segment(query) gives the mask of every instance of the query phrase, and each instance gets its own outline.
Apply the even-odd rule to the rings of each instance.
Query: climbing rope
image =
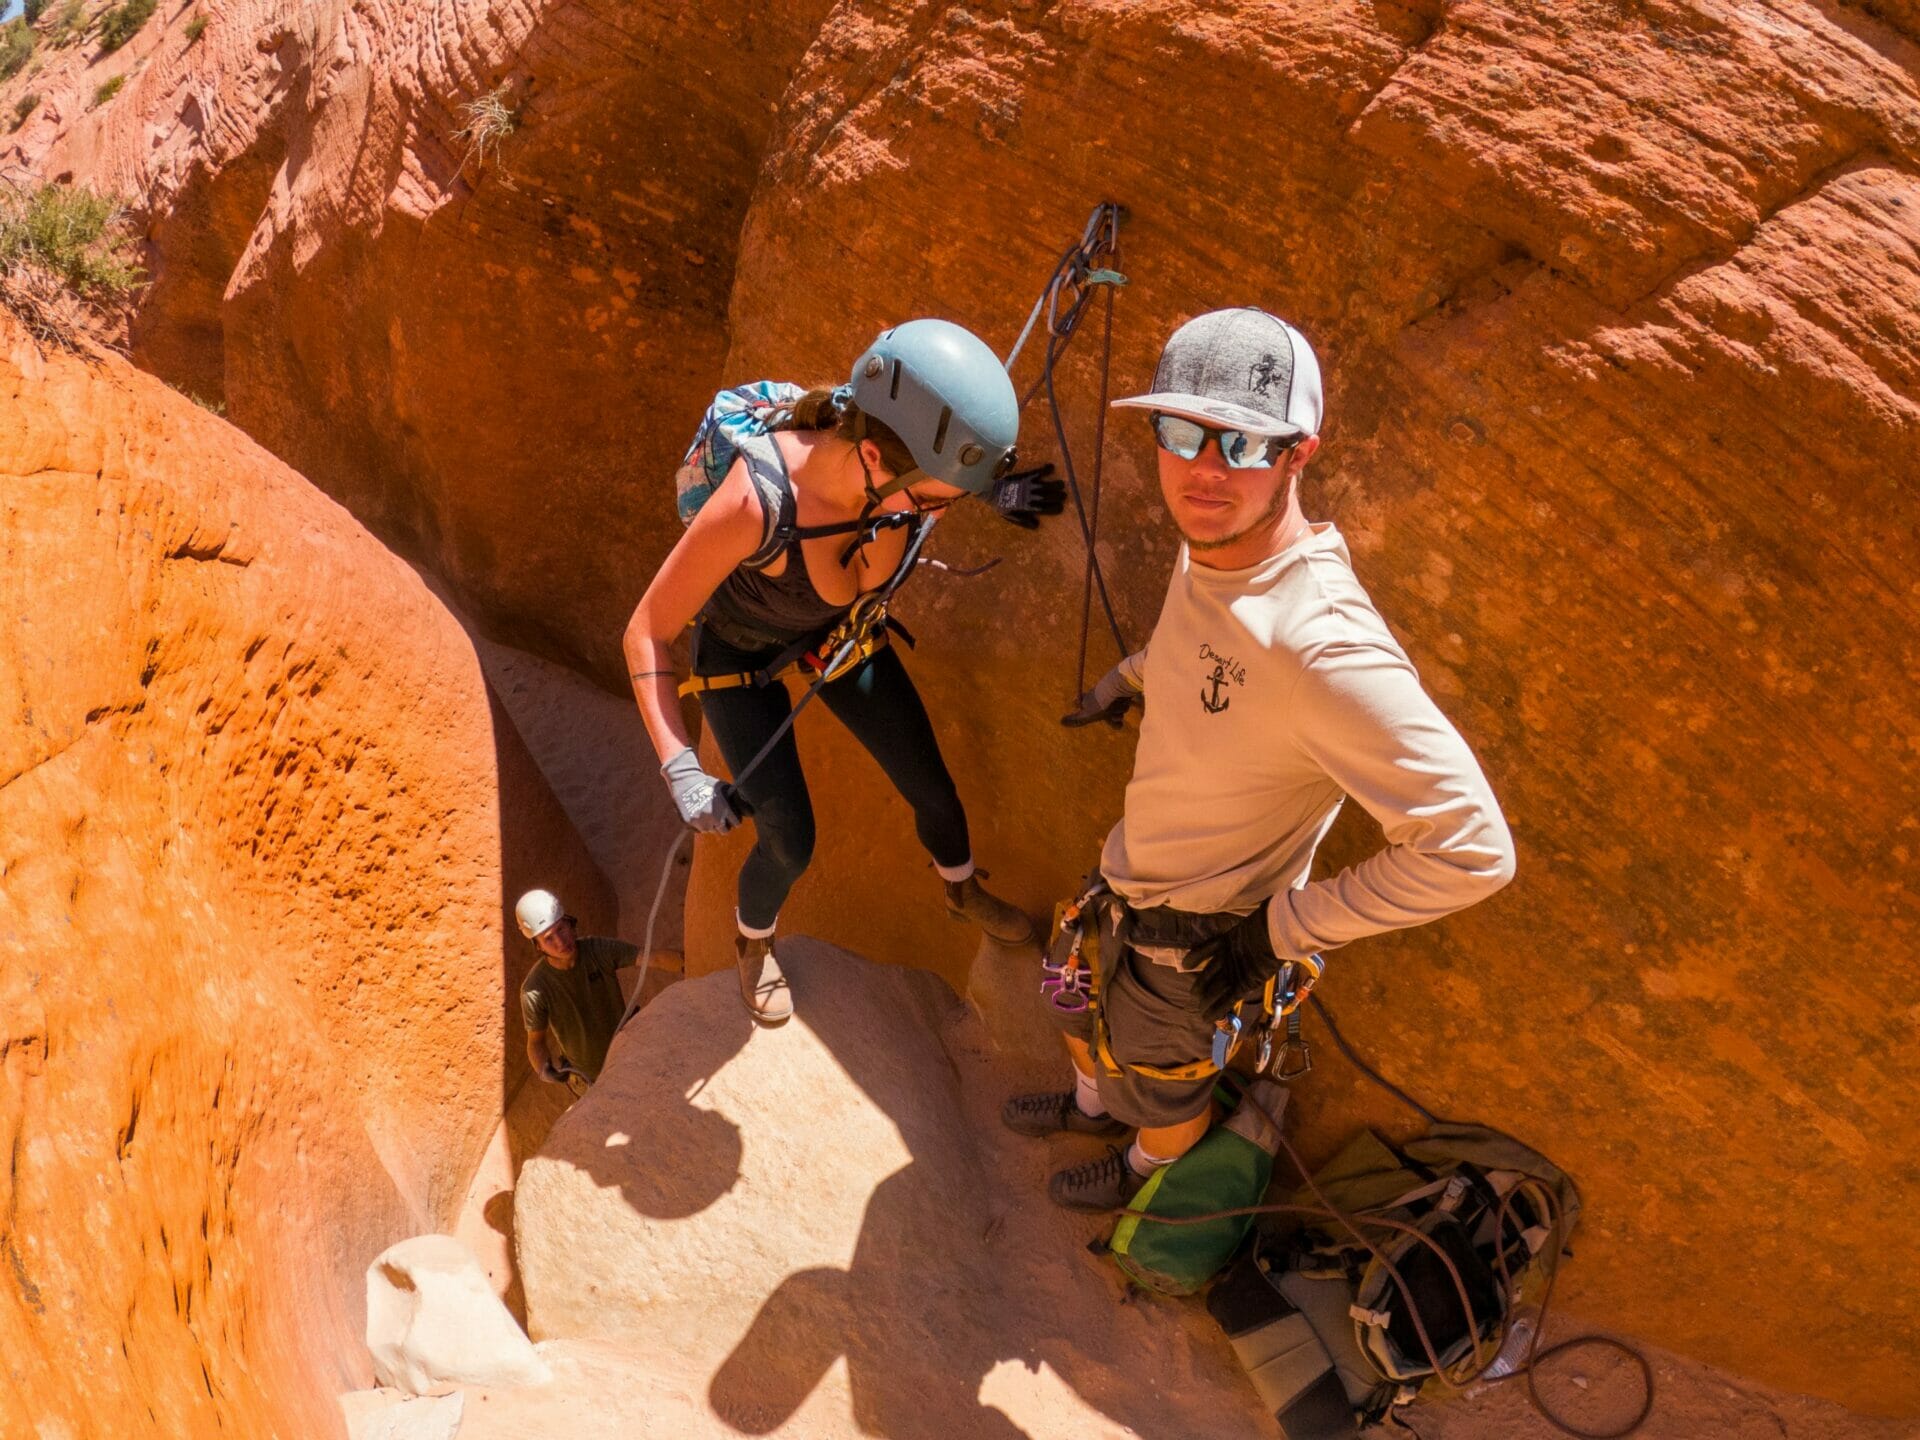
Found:
[[[1440,1362],[1411,1287],[1361,1227],[1408,1234],[1431,1251],[1452,1282],[1473,1333],[1479,1328],[1464,1279],[1452,1258],[1438,1242],[1415,1227],[1381,1217],[1349,1215],[1333,1204],[1284,1132],[1277,1117],[1249,1093],[1242,1096],[1266,1120],[1318,1205],[1264,1204],[1175,1217],[1116,1207],[1110,1215],[1175,1226],[1203,1224],[1227,1218],[1290,1214],[1333,1221],[1347,1231],[1384,1270],[1401,1294],[1424,1356],[1443,1386],[1458,1393],[1472,1383],[1497,1384],[1525,1376],[1530,1403],[1546,1423],[1577,1440],[1620,1440],[1638,1431],[1652,1414],[1656,1381],[1645,1354],[1623,1341],[1600,1335],[1576,1336],[1541,1349],[1565,1238],[1557,1199],[1543,1186],[1527,1187],[1534,1202],[1545,1212],[1549,1237],[1542,1250],[1546,1280],[1525,1359],[1512,1373],[1487,1377],[1483,1372],[1499,1358],[1496,1346],[1464,1373],[1449,1374]],[[1623,1426],[1605,1431],[1579,1427],[1554,1410],[1538,1392],[1536,1369],[1545,1360],[1580,1348],[1609,1348],[1634,1360],[1641,1372],[1643,1397],[1637,1413]],[[1310,1002],[1344,1056],[1368,1079],[1432,1124],[1442,1123],[1436,1115],[1359,1058],[1340,1031],[1323,1001],[1315,994]],[[1517,1189],[1502,1197],[1495,1215],[1495,1236],[1505,1237]],[[1495,1255],[1504,1289],[1513,1290],[1503,1238]]]
[[[1119,269],[1119,231],[1126,212],[1110,200],[1096,205],[1078,241],[1061,254],[1005,363],[1012,370],[1042,314],[1047,319],[1047,340],[1040,372],[1021,399],[1022,409],[1044,388],[1062,470],[1071,494],[1086,553],[1074,699],[1087,692],[1087,653],[1093,601],[1096,592],[1121,659],[1131,653],[1119,625],[1097,551],[1106,418],[1108,408],[1115,289],[1128,283]],[[1056,369],[1096,293],[1104,296],[1104,328],[1090,489],[1083,495],[1056,386]]]

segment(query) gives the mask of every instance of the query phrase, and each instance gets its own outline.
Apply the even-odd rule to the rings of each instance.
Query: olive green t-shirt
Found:
[[[615,970],[635,964],[639,947],[607,937],[580,937],[574,964],[566,969],[556,969],[544,955],[521,986],[522,1019],[529,1033],[548,1030],[569,1063],[591,1080],[597,1080],[625,1007]]]

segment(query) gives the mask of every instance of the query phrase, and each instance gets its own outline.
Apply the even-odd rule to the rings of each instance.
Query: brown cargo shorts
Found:
[[[1194,993],[1197,976],[1145,958],[1104,929],[1101,938],[1105,982],[1103,998],[1111,1050],[1117,1062],[1173,1067],[1209,1058],[1215,1026],[1201,1014]],[[1124,1068],[1120,1076],[1097,1075],[1098,1092],[1112,1115],[1134,1127],[1160,1128],[1191,1121],[1211,1105],[1216,1077],[1209,1075],[1189,1082],[1155,1079]],[[1094,1042],[1092,1012],[1066,1013],[1047,1003],[1048,1012],[1063,1031],[1091,1046]]]

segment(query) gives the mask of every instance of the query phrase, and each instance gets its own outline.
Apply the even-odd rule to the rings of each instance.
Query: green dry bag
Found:
[[[1275,1128],[1285,1107],[1288,1092],[1268,1079],[1253,1080],[1235,1113],[1175,1161],[1157,1170],[1133,1198],[1107,1246],[1117,1265],[1132,1281],[1162,1294],[1182,1296],[1197,1292],[1234,1258],[1254,1224],[1254,1216],[1231,1217],[1190,1225],[1156,1224],[1154,1216],[1184,1217],[1260,1204],[1268,1186],[1279,1141]]]

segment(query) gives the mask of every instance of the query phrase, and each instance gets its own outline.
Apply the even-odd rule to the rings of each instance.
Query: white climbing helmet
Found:
[[[555,894],[543,889],[534,889],[524,894],[517,903],[515,914],[520,930],[529,939],[536,939],[566,918],[563,906]]]

